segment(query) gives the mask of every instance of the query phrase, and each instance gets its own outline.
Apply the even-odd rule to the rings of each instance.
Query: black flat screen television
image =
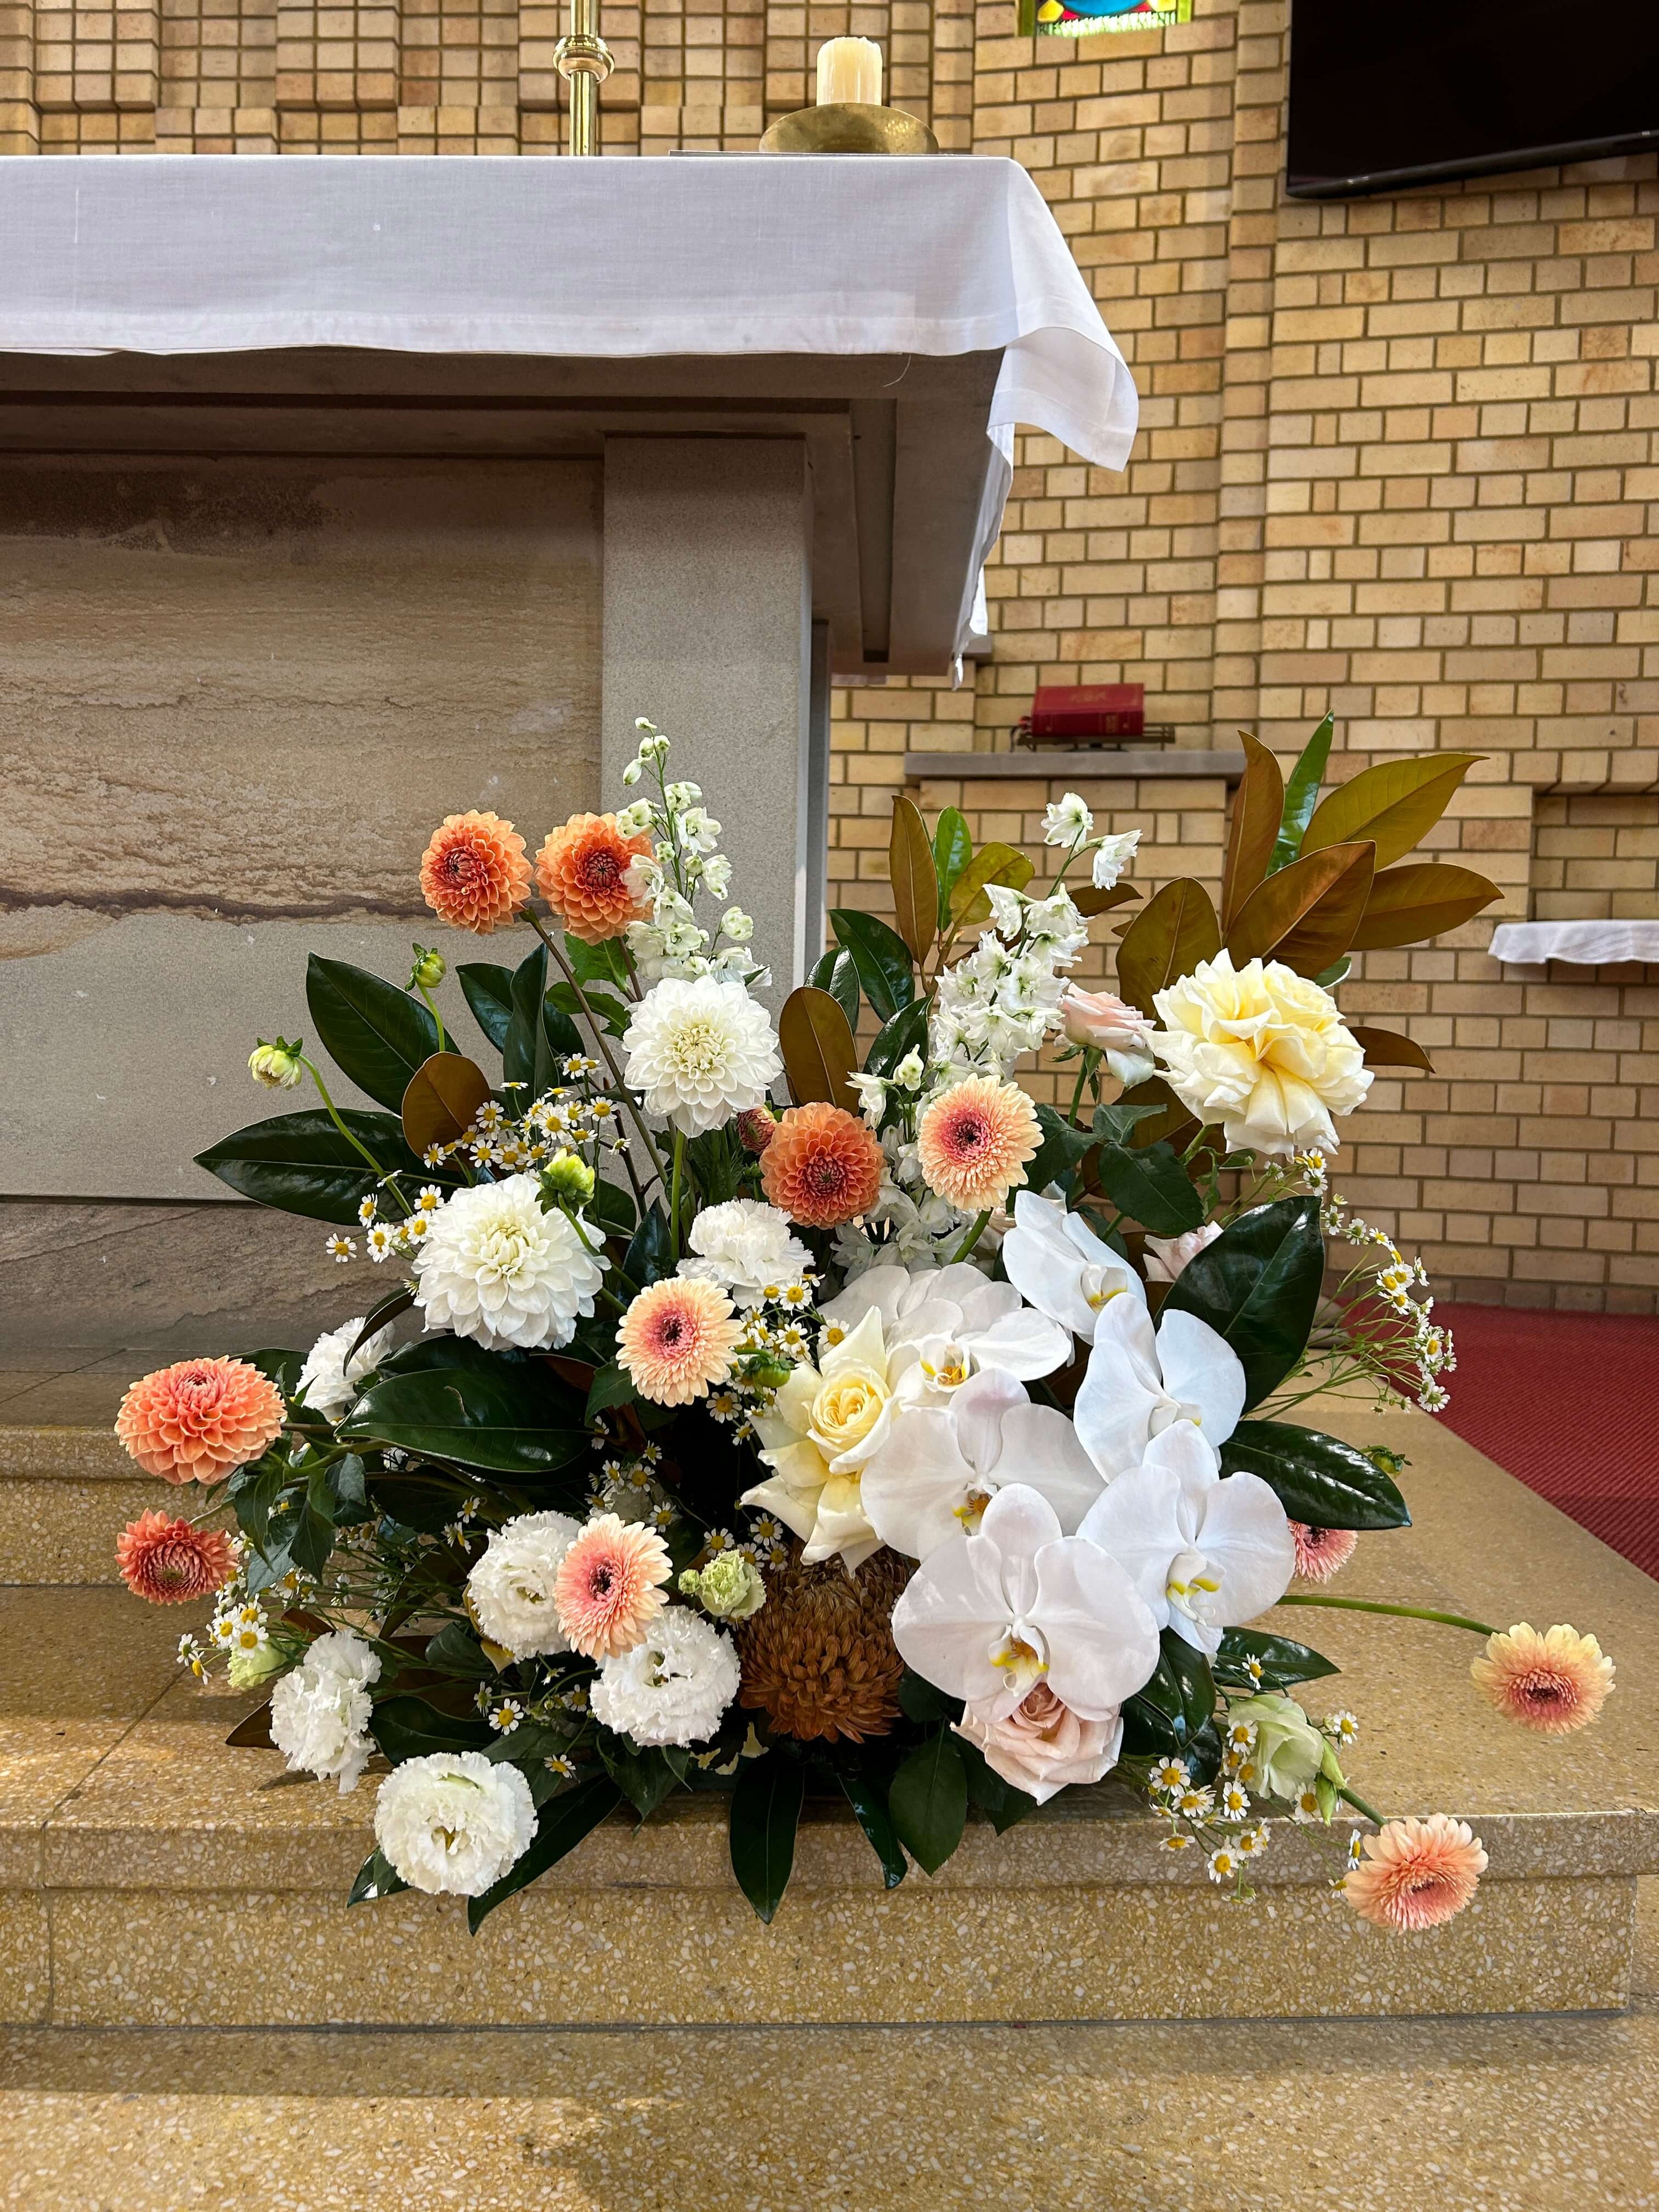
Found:
[[[1659,0],[1440,0],[1433,6],[1397,4],[1397,0],[1295,0],[1291,30],[1287,185],[1291,195],[1311,198],[1358,196],[1391,189],[1659,148]]]

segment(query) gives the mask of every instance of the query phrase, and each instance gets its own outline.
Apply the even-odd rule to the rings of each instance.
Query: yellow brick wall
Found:
[[[1328,707],[1339,717],[1339,771],[1436,745],[1486,754],[1433,842],[1503,884],[1504,907],[1423,952],[1370,955],[1345,995],[1349,1009],[1403,1024],[1436,1054],[1434,1077],[1381,1082],[1344,1143],[1342,1187],[1426,1256],[1443,1289],[1488,1298],[1652,1310],[1659,1302],[1659,1140],[1647,1138],[1659,1076],[1659,1004],[1645,970],[1500,969],[1484,951],[1495,918],[1659,911],[1659,539],[1650,539],[1659,409],[1659,172],[1651,155],[1342,204],[1288,203],[1281,191],[1287,0],[1198,0],[1196,21],[1164,33],[1032,43],[1012,37],[1012,1],[605,0],[604,25],[619,65],[604,95],[611,152],[751,147],[767,121],[805,100],[817,45],[849,29],[884,41],[894,98],[931,120],[946,151],[1012,155],[1043,191],[1136,374],[1144,427],[1126,476],[1090,469],[1045,436],[1023,439],[1004,538],[987,582],[995,652],[961,690],[917,682],[836,694],[834,880],[838,901],[884,907],[886,817],[908,753],[1001,750],[1037,682],[1139,680],[1184,746],[1229,744],[1247,726],[1287,757]],[[0,151],[558,152],[564,102],[550,60],[562,9],[535,0],[406,0],[337,9],[275,0],[159,0],[159,13],[0,0]],[[1113,781],[1109,761],[1086,790],[1115,823],[1146,819],[1146,887],[1180,867],[1212,878],[1224,840],[1224,790],[1212,781]],[[913,787],[927,809],[954,799],[983,833],[1032,837],[1048,785],[926,778]]]

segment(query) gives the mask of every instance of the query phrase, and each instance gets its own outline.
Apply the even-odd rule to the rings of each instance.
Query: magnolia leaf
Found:
[[[1233,1686],[1251,1690],[1279,1691],[1299,1683],[1334,1674],[1339,1671],[1335,1664],[1312,1649],[1292,1639],[1241,1628],[1224,1629],[1219,1650],[1212,1664],[1216,1679]]]
[[[837,947],[831,947],[817,959],[809,974],[808,981],[812,988],[827,992],[841,1006],[853,1030],[856,1033],[860,1009],[860,989],[855,967],[849,953]]]
[[[946,806],[939,815],[935,829],[933,849],[939,896],[938,927],[942,929],[949,920],[951,898],[957,880],[972,857],[974,846],[964,818],[957,808]]]
[[[944,1728],[909,1754],[896,1772],[889,1790],[889,1810],[898,1838],[930,1877],[951,1856],[960,1841],[965,1823],[968,1801],[966,1772],[957,1739],[948,1728]]]
[[[1190,879],[1179,879],[1164,886],[1131,923],[1120,945],[1117,956],[1117,981],[1121,995],[1150,1018],[1155,1015],[1154,995],[1216,955],[1221,948],[1221,930],[1212,901],[1200,884]]]
[[[1313,1527],[1360,1531],[1409,1526],[1410,1516],[1399,1488],[1363,1450],[1340,1439],[1291,1423],[1241,1421],[1220,1449],[1223,1474],[1250,1473],[1269,1484],[1291,1517]]]
[[[1246,1370],[1246,1408],[1258,1404],[1296,1368],[1304,1351],[1319,1298],[1325,1262],[1318,1201],[1309,1196],[1287,1198],[1253,1209],[1237,1218],[1214,1242],[1188,1261],[1167,1296],[1163,1310],[1192,1312],[1226,1340]]]
[[[228,1136],[196,1157],[196,1163],[244,1196],[283,1211],[340,1224],[357,1225],[361,1200],[378,1190],[384,1174],[397,1170],[419,1178],[422,1163],[404,1145],[400,1123],[392,1114],[341,1108],[338,1115],[344,1133],[324,1109],[270,1117]]]
[[[422,1157],[432,1146],[453,1144],[472,1123],[479,1109],[490,1097],[490,1085],[482,1069],[471,1060],[451,1052],[433,1054],[416,1069],[403,1095],[401,1114],[404,1138],[413,1153]]]
[[[986,885],[994,884],[1018,890],[1023,890],[1035,872],[1030,857],[1005,843],[994,841],[981,847],[960,874],[950,896],[949,919],[954,929],[977,926],[990,917],[990,902],[984,894]]]
[[[425,1005],[398,988],[361,968],[313,954],[308,958],[306,985],[307,1005],[322,1045],[345,1074],[379,1104],[396,1109],[416,1067],[439,1049],[439,1025]]]
[[[857,1050],[851,1026],[841,1004],[828,992],[808,986],[793,991],[781,1011],[778,1025],[780,1048],[793,1100],[799,1104],[821,1100],[852,1111],[857,1104],[848,1079],[858,1067]]]
[[[894,799],[890,847],[890,871],[898,930],[918,963],[925,963],[934,942],[938,925],[939,885],[933,849],[920,811],[908,797],[899,796]]]
[[[1432,1062],[1427,1052],[1413,1040],[1400,1033],[1364,1026],[1353,1026],[1349,1032],[1364,1054],[1367,1066],[1374,1067],[1403,1067],[1433,1073]]]
[[[467,1902],[468,1929],[474,1935],[488,1915],[507,1899],[535,1881],[572,1850],[622,1802],[622,1792],[609,1775],[598,1774],[552,1797],[538,1808],[536,1832],[529,1846],[493,1887]]]
[[[1223,884],[1221,915],[1224,928],[1229,929],[1244,902],[1267,875],[1281,824],[1285,797],[1283,778],[1276,757],[1249,732],[1240,732],[1247,767],[1234,795]]]
[[[1274,958],[1311,977],[1345,954],[1371,887],[1373,860],[1370,845],[1343,845],[1308,855],[1269,877],[1246,901],[1228,934],[1228,948],[1237,966],[1256,957]]]
[[[480,1028],[498,1052],[503,1048],[513,1014],[512,991],[514,971],[505,967],[489,963],[468,963],[459,966],[455,972],[466,1002]]]
[[[894,1830],[887,1805],[885,1790],[875,1777],[859,1770],[840,1769],[837,1778],[866,1838],[881,1864],[884,1887],[890,1890],[904,1881],[909,1865]]]
[[[1404,856],[1439,819],[1469,769],[1485,755],[1438,753],[1373,765],[1328,794],[1316,810],[1301,843],[1304,856],[1340,843],[1369,841],[1376,846],[1376,866],[1382,870]]]
[[[1304,836],[1318,799],[1320,785],[1328,760],[1334,730],[1334,716],[1328,714],[1314,732],[1298,759],[1285,789],[1283,814],[1270,865],[1273,872],[1294,861],[1302,851]]]
[[[733,1790],[727,1826],[732,1869],[761,1921],[769,1923],[775,1917],[793,1871],[796,1833],[805,1796],[805,1771],[796,1760],[775,1747],[740,1772]]]
[[[1097,888],[1091,885],[1081,886],[1069,892],[1073,902],[1082,915],[1088,919],[1123,904],[1138,901],[1140,894],[1134,886],[1126,883],[1120,883],[1109,889]]]
[[[1460,926],[1503,895],[1498,887],[1474,872],[1454,865],[1419,863],[1388,870],[1376,877],[1351,945],[1354,951],[1394,948],[1431,939]]]
[[[885,1024],[915,996],[912,957],[908,945],[891,927],[876,916],[854,909],[831,909],[829,919],[838,942],[851,957],[860,986],[878,1021]]]

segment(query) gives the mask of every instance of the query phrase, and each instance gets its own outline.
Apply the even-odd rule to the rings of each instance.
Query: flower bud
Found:
[[[727,909],[722,917],[720,933],[735,944],[747,943],[753,937],[754,925],[753,919],[739,908],[733,907]]]
[[[1061,1003],[1065,1035],[1074,1044],[1102,1049],[1133,1050],[1143,1046],[1153,1026],[1140,1012],[1110,993],[1085,993],[1073,984],[1068,986]]]
[[[303,1068],[299,1058],[300,1041],[289,1043],[279,1037],[273,1044],[260,1039],[248,1061],[249,1071],[255,1081],[266,1087],[282,1089],[295,1087],[302,1080]]]
[[[442,981],[447,971],[447,963],[438,951],[422,947],[418,944],[414,946],[416,959],[411,970],[409,988],[434,989]]]
[[[568,1149],[560,1149],[543,1168],[540,1182],[544,1194],[554,1203],[578,1208],[591,1200],[595,1188],[595,1171]]]
[[[1172,1238],[1146,1237],[1146,1271],[1148,1282],[1174,1282],[1192,1260],[1222,1234],[1218,1223],[1208,1223]]]
[[[702,1570],[687,1570],[680,1575],[678,1587],[682,1593],[696,1600],[713,1619],[739,1621],[751,1617],[765,1603],[766,1593],[763,1577],[751,1561],[736,1550],[728,1550],[717,1554]]]
[[[746,1109],[737,1117],[737,1128],[739,1140],[746,1151],[757,1157],[764,1152],[775,1134],[776,1124],[770,1111],[764,1106]]]

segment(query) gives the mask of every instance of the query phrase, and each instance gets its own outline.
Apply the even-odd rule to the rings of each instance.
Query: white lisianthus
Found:
[[[1045,811],[1043,823],[1044,844],[1058,847],[1075,845],[1090,836],[1093,827],[1093,815],[1079,793],[1068,790],[1056,801],[1049,802]]]
[[[1206,1124],[1219,1122],[1229,1146],[1283,1156],[1337,1146],[1332,1115],[1351,1113],[1364,1098],[1373,1079],[1330,994],[1281,963],[1254,959],[1237,970],[1225,950],[1154,998],[1163,1027],[1151,1041],[1175,1093]]]
[[[1076,1212],[1030,1191],[1020,1191],[1014,1195],[1014,1228],[1005,1237],[1001,1249],[1004,1267],[1010,1280],[1036,1310],[1087,1344],[1094,1341],[1101,1315],[1112,1301],[1125,1296],[1144,1307],[1145,1291],[1139,1277],[1125,1260],[1099,1238]]]
[[[397,1874],[412,1887],[430,1894],[481,1895],[503,1876],[533,1840],[538,1823],[528,1785],[517,1768],[471,1751],[417,1757],[398,1766],[380,1787],[374,1816],[375,1843]]]
[[[605,1660],[590,1691],[592,1712],[600,1723],[645,1747],[682,1747],[705,1741],[714,1733],[739,1686],[740,1669],[735,1644],[728,1634],[684,1607],[672,1607],[656,1616],[641,1642],[625,1653]]]
[[[307,1771],[323,1779],[337,1778],[341,1795],[355,1788],[374,1746],[367,1731],[373,1705],[368,1692],[380,1674],[380,1659],[368,1644],[349,1631],[334,1631],[316,1638],[299,1665],[278,1681],[271,1695],[270,1724],[272,1741],[286,1758],[289,1771]]]
[[[763,1105],[769,1086],[782,1071],[775,1033],[766,1012],[740,982],[725,977],[705,975],[691,979],[668,977],[654,985],[635,1010],[623,1041],[628,1056],[625,1073],[628,1086],[642,1095],[647,1111],[664,1116],[685,1134],[696,1135],[721,1126],[737,1114]]]
[[[1254,1728],[1256,1735],[1249,1756],[1254,1769],[1249,1785],[1257,1796],[1274,1796],[1295,1805],[1302,1791],[1310,1787],[1325,1764],[1326,1744],[1299,1705],[1281,1692],[1261,1692],[1249,1699],[1231,1703],[1227,1717],[1231,1725],[1246,1724]]]
[[[362,1329],[364,1316],[359,1316],[319,1337],[305,1360],[298,1381],[307,1409],[332,1421],[343,1413],[356,1397],[361,1379],[374,1369],[391,1348],[394,1333],[389,1326],[377,1332],[348,1360],[347,1357]]]
[[[679,1262],[678,1273],[713,1281],[728,1292],[736,1306],[746,1310],[761,1303],[764,1291],[797,1280],[811,1264],[811,1253],[792,1232],[789,1218],[778,1208],[760,1200],[737,1199],[705,1209],[695,1221],[687,1238],[695,1258]]]
[[[416,1303],[428,1330],[450,1330],[494,1350],[515,1346],[528,1350],[556,1349],[569,1341],[579,1317],[591,1317],[606,1262],[598,1237],[561,1213],[543,1211],[536,1176],[522,1174],[456,1192],[439,1210],[416,1258]]]
[[[507,1649],[516,1659],[567,1651],[571,1648],[558,1625],[553,1588],[558,1568],[581,1525],[574,1519],[556,1510],[518,1516],[491,1533],[484,1553],[471,1568],[465,1591],[475,1623],[484,1638]]]
[[[1091,871],[1091,880],[1096,888],[1105,890],[1114,888],[1138,848],[1141,833],[1137,830],[1101,838],[1095,850]]]
[[[1243,1366],[1228,1342],[1206,1323],[1190,1313],[1164,1310],[1156,1331],[1143,1298],[1113,1298],[1102,1311],[1085,1375],[1073,1410],[1078,1437],[1109,1484],[1142,1463],[1152,1440],[1178,1424],[1200,1436],[1212,1464],[1243,1412],[1247,1385]]]

